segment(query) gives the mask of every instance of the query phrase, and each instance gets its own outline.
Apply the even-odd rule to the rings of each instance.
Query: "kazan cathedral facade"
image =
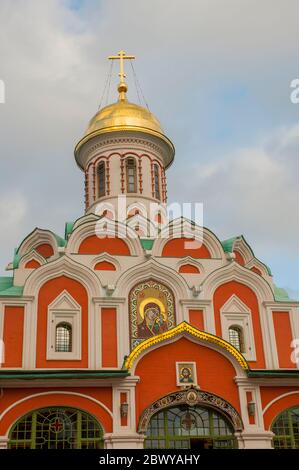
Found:
[[[298,302],[292,301],[284,290],[275,287],[269,268],[257,258],[242,235],[222,242],[208,229],[182,218],[167,221],[165,210],[167,198],[165,171],[174,160],[174,146],[164,133],[158,120],[146,109],[127,100],[124,74],[120,74],[118,101],[101,109],[91,120],[85,134],[75,148],[76,162],[85,175],[85,214],[76,221],[66,223],[64,238],[48,230],[36,228],[20,243],[8,268],[12,275],[0,278],[0,333],[2,352],[0,375],[0,445],[1,449],[96,448],[208,449],[213,448],[299,448],[299,372],[293,340],[299,337],[299,321]]]

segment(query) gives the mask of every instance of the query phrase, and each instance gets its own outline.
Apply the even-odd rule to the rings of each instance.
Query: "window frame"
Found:
[[[153,167],[154,177],[154,197],[159,200],[161,200],[161,189],[160,172],[160,168],[158,163],[154,163],[154,169]]]
[[[96,176],[97,174],[97,194],[98,198],[107,196],[106,195],[106,165],[105,161],[101,160],[97,165]],[[101,171],[101,168],[103,168],[103,171]],[[101,181],[101,177],[102,179],[104,181]]]
[[[67,291],[63,291],[48,307],[47,326],[47,337],[46,360],[80,360],[82,357],[82,331],[81,306],[69,295]],[[72,329],[72,350],[67,352],[60,351],[56,351],[56,328],[61,323],[66,323],[70,325]]]
[[[55,352],[72,352],[73,343],[72,339],[73,333],[72,325],[69,323],[65,322],[61,322],[57,324],[56,323],[55,338]],[[59,343],[60,343],[58,335],[58,329],[60,329],[61,328],[65,328],[68,333],[68,342],[64,341],[68,347],[67,346],[67,350],[63,349],[58,349]]]
[[[222,334],[223,339],[230,343],[229,338],[229,328],[233,326],[241,328],[243,335],[243,351],[241,352],[247,361],[256,361],[256,352],[254,334],[251,311],[248,306],[243,303],[236,295],[232,295],[230,299],[220,308],[220,315]]]
[[[233,346],[241,353],[245,353],[244,336],[243,328],[239,325],[230,325],[228,329],[228,331],[229,343]],[[237,333],[238,335],[238,342],[240,347],[238,349],[232,341],[230,337],[230,332],[233,331]]]
[[[126,185],[127,193],[134,194],[138,192],[137,189],[137,165],[135,157],[131,156],[127,156],[126,159],[125,165],[126,167]],[[130,176],[133,176],[134,180],[134,189],[133,191],[129,189],[131,184],[129,180]],[[133,169],[133,175],[129,175],[129,170],[132,169]],[[134,162],[132,166],[128,165],[130,161]]]

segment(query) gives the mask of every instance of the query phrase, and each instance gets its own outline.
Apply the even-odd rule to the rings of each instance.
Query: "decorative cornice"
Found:
[[[103,141],[98,142],[90,147],[86,152],[86,154],[87,160],[93,152],[99,149],[112,144],[112,145],[119,144],[135,144],[147,147],[160,154],[163,152],[163,148],[154,143],[147,140],[136,138],[118,138],[114,137],[112,138],[103,140]]]
[[[124,368],[129,370],[140,355],[143,352],[148,349],[153,345],[165,341],[174,337],[180,334],[186,333],[194,337],[217,345],[223,348],[231,354],[238,362],[244,370],[248,370],[249,368],[248,364],[242,354],[229,343],[221,338],[205,332],[201,331],[184,321],[175,327],[161,334],[152,337],[144,341],[134,348],[130,354],[125,360],[124,364]]]

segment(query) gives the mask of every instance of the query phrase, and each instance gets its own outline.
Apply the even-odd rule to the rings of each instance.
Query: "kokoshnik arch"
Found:
[[[190,222],[190,232],[195,242],[190,249],[179,227],[187,220],[165,222],[165,205],[167,201],[166,171],[174,159],[174,146],[164,132],[158,120],[147,108],[128,102],[123,60],[133,58],[122,51],[111,59],[120,61],[119,97],[116,102],[99,110],[91,120],[84,135],[75,148],[75,159],[85,178],[85,214],[76,221],[66,223],[64,237],[37,227],[21,242],[8,269],[12,273],[0,279],[0,333],[5,349],[0,375],[0,448],[198,448],[299,448],[299,371],[292,359],[292,340],[299,337],[298,302],[290,299],[285,291],[275,286],[270,269],[256,256],[242,235],[221,242],[210,230]],[[120,220],[117,201],[120,195],[126,196],[126,219]],[[149,221],[147,214],[152,203],[160,204],[161,209]],[[152,226],[156,229],[157,237],[150,236]]]

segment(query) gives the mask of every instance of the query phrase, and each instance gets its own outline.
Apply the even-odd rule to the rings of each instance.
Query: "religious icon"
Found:
[[[155,302],[151,302],[146,304],[143,311],[143,320],[139,327],[139,333],[141,337],[148,337],[159,334],[167,330],[167,324],[165,316],[160,307]]]
[[[175,326],[175,308],[173,294],[167,287],[153,280],[149,280],[135,286],[130,293],[129,300],[130,321],[131,331],[131,349],[135,347],[142,341],[165,332]]]
[[[197,383],[196,376],[196,364],[193,362],[189,362],[187,363],[177,363],[177,385],[182,386],[194,385]]]

